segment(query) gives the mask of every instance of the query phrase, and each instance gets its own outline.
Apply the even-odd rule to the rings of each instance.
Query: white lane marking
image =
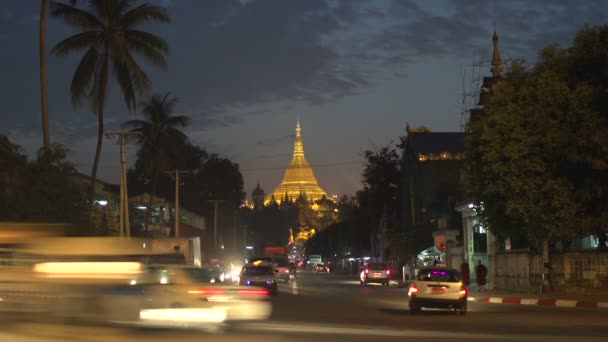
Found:
[[[520,302],[520,304],[525,305],[537,305],[538,303],[538,299],[522,298]]]
[[[575,300],[561,300],[557,299],[555,303],[555,306],[562,307],[576,307],[577,303],[577,301]]]
[[[297,333],[327,335],[348,335],[371,336],[398,337],[411,337],[465,339],[471,339],[488,341],[491,340],[509,340],[520,339],[528,341],[567,341],[572,339],[566,336],[557,336],[545,335],[547,336],[515,334],[511,335],[505,334],[470,333],[452,332],[444,332],[429,330],[400,330],[388,327],[368,326],[326,325],[303,324],[298,322],[285,322],[283,323],[250,323],[238,325],[238,329],[249,331],[266,332]]]
[[[295,279],[292,283],[292,294],[294,295],[298,295],[298,289],[297,282]]]
[[[490,297],[489,299],[489,303],[502,303],[503,299],[500,297]]]

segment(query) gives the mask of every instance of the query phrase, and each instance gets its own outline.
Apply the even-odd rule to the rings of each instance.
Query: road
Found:
[[[412,317],[407,310],[407,291],[396,286],[385,287],[372,285],[362,288],[357,281],[343,276],[306,273],[301,272],[291,284],[281,286],[279,295],[273,299],[273,313],[270,320],[233,326],[219,332],[165,329],[156,329],[63,325],[36,322],[3,320],[0,329],[0,341],[42,342],[75,341],[93,342],[104,341],[144,341],[151,342],[171,340],[175,342],[208,340],[225,341],[331,341],[347,339],[351,341],[431,341],[439,338],[460,341],[573,341],[605,341],[608,334],[608,310],[576,308],[551,308],[531,306],[469,302],[469,313],[465,316],[458,316],[450,312],[430,310]]]

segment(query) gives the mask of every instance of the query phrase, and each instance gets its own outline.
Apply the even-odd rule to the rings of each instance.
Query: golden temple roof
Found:
[[[283,179],[277,188],[267,196],[266,202],[269,202],[273,196],[278,203],[281,203],[286,196],[292,201],[297,200],[302,195],[309,201],[315,201],[320,199],[327,194],[319,185],[312,169],[305,158],[301,131],[302,131],[299,120],[297,122],[293,156],[292,160],[285,172]]]

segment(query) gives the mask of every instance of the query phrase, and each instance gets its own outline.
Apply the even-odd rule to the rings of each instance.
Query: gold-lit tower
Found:
[[[293,201],[297,200],[301,195],[309,201],[316,201],[327,195],[325,191],[319,186],[312,169],[305,158],[301,131],[302,131],[299,120],[297,122],[293,156],[292,160],[285,172],[283,179],[278,187],[271,193],[267,197],[266,202],[268,202],[274,197],[276,201],[281,203],[286,197]]]

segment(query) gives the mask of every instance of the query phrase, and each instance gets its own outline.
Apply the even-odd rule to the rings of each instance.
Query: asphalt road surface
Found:
[[[465,316],[459,316],[449,311],[429,310],[415,316],[409,315],[407,303],[407,290],[395,286],[385,287],[373,285],[361,287],[357,281],[343,276],[299,272],[296,280],[280,287],[280,294],[273,298],[273,313],[270,320],[237,325],[214,331],[167,329],[150,329],[109,326],[90,326],[43,323],[25,319],[5,319],[0,322],[0,341],[31,342],[85,341],[89,342],[106,341],[144,341],[148,342],[165,341],[175,342],[208,340],[223,341],[271,342],[276,341],[405,341],[432,341],[441,340],[460,341],[608,341],[608,310],[596,309],[543,307],[469,302],[469,313]]]

